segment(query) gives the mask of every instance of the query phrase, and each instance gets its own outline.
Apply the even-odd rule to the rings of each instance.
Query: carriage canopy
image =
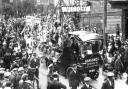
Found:
[[[100,40],[104,38],[100,35],[99,34],[87,31],[72,31],[74,32],[70,32],[68,33],[76,36],[77,36],[84,42],[92,40]]]

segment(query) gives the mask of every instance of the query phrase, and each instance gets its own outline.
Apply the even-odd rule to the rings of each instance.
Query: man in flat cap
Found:
[[[114,74],[113,72],[108,72],[107,75],[107,77],[104,82],[101,89],[114,89],[115,87],[115,83],[113,78]]]
[[[85,77],[84,80],[83,87],[82,85],[81,89],[96,89],[94,88],[90,85],[90,82],[91,78],[89,77]]]

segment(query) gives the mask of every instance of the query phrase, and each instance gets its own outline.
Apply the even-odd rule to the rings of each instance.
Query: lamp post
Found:
[[[104,0],[104,20],[103,33],[104,45],[106,48],[106,39],[107,41],[106,31],[105,33],[107,26],[107,0]]]
[[[91,30],[91,9],[92,3],[89,1],[87,1],[86,4],[86,12],[88,12],[88,18],[89,22],[88,20],[89,27],[90,32]]]

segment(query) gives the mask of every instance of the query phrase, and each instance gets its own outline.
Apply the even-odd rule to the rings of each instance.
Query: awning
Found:
[[[108,2],[112,5],[112,9],[113,8],[123,9],[128,8],[127,4],[128,6],[128,0],[111,0]]]

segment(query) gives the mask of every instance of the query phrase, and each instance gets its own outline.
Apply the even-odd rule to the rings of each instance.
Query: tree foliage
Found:
[[[80,24],[79,26],[80,20],[80,13],[78,12],[74,12],[73,15],[72,19],[74,23],[76,29],[80,29]]]
[[[32,2],[30,1],[32,0],[23,0],[25,1],[14,3],[9,3],[5,2],[3,5],[3,14],[9,16],[14,16],[21,17],[25,15],[31,14],[35,12],[36,12],[35,4]]]

